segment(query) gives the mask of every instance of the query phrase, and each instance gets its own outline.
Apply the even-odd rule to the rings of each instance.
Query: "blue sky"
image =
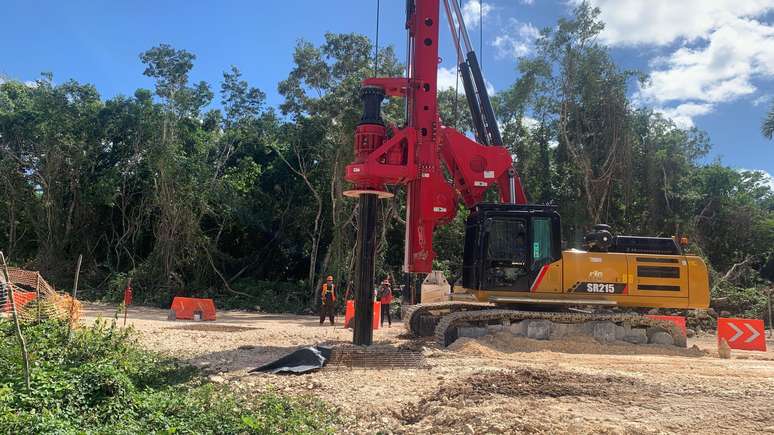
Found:
[[[207,80],[216,91],[224,71],[232,64],[239,67],[247,80],[267,93],[270,105],[282,102],[275,85],[290,72],[293,47],[300,38],[319,43],[325,32],[356,32],[374,36],[376,0],[194,1],[62,1],[4,0],[0,6],[0,75],[25,81],[36,79],[42,71],[52,72],[56,83],[71,79],[94,84],[105,98],[132,93],[137,87],[152,87],[152,82],[145,76],[137,54],[163,41],[197,54],[192,80]],[[774,142],[762,138],[759,125],[774,96],[774,0],[592,0],[601,10],[607,27],[601,38],[612,47],[613,56],[621,65],[650,73],[653,80],[647,88],[631,87],[634,102],[659,109],[682,125],[694,125],[708,132],[714,146],[708,161],[721,156],[723,163],[739,168],[760,169],[774,174]],[[483,5],[483,72],[495,90],[504,90],[517,79],[516,57],[529,56],[537,29],[555,25],[558,17],[567,16],[576,0],[484,0]],[[380,43],[394,45],[402,59],[404,53],[403,0],[382,0]],[[454,58],[445,25],[442,32],[442,59],[439,84],[454,83]],[[473,43],[479,47],[479,1],[463,0]]]

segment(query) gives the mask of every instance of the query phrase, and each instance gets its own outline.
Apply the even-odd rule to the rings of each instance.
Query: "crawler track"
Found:
[[[451,301],[434,303],[418,304],[412,306],[406,310],[404,324],[408,332],[413,335],[422,337],[427,336],[433,336],[437,324],[440,317],[432,315],[432,311],[448,311],[453,312],[476,310],[484,310],[493,309],[495,305],[486,303]]]
[[[420,304],[410,308],[406,314],[406,327],[414,336],[434,336],[438,344],[445,347],[452,343],[457,337],[457,328],[465,325],[486,323],[490,324],[518,322],[524,320],[546,320],[557,323],[576,324],[601,321],[609,321],[617,324],[643,328],[658,327],[669,333],[672,337],[676,346],[687,347],[687,341],[685,336],[679,328],[672,322],[648,318],[637,314],[624,313],[606,314],[598,314],[551,312],[525,311],[494,308],[493,304],[488,304],[465,302],[442,302],[430,304]],[[451,311],[440,316],[433,316],[432,311]],[[428,332],[432,324],[432,333]]]

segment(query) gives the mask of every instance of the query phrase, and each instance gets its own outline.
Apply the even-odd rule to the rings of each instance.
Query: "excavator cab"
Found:
[[[554,206],[504,204],[480,204],[472,211],[466,223],[466,227],[463,266],[463,287],[472,290],[529,292],[531,284],[535,281],[543,266],[561,259],[561,234],[560,217]]]

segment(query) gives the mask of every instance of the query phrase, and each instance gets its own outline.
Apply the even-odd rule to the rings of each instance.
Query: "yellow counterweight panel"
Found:
[[[686,256],[688,264],[689,290],[689,300],[691,308],[700,309],[705,309],[709,307],[710,297],[709,276],[707,266],[701,258],[694,256]]]
[[[629,268],[635,280],[629,287],[629,295],[635,296],[669,298],[689,298],[689,284],[687,266],[687,261],[684,256],[674,256],[639,254],[628,254]]]

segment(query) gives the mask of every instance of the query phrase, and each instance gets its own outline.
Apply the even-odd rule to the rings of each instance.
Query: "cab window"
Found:
[[[489,234],[487,258],[491,259],[508,260],[523,264],[526,262],[528,250],[527,240],[526,221],[520,220],[492,220]]]
[[[537,217],[532,219],[532,267],[533,271],[539,270],[542,266],[551,262],[552,232],[552,223],[550,218],[546,217]]]

